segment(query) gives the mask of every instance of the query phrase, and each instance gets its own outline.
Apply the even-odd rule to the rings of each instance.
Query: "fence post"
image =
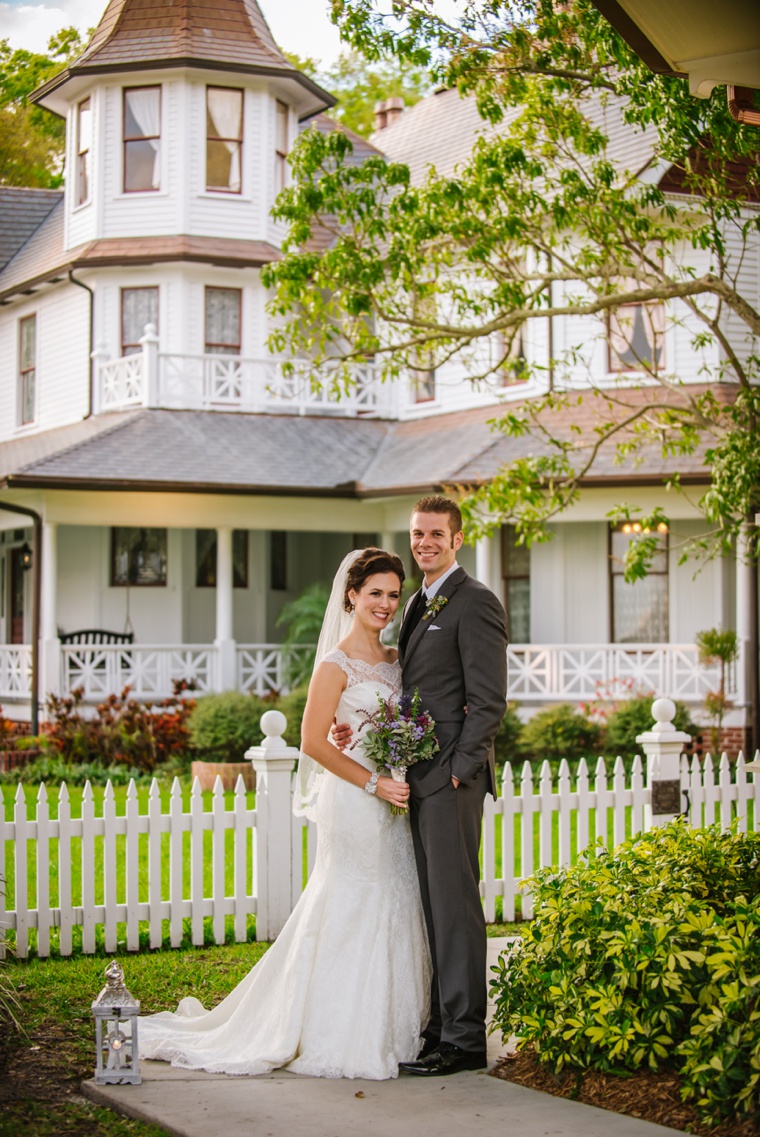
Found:
[[[254,833],[254,859],[256,910],[256,938],[260,941],[272,940],[280,933],[291,912],[291,881],[293,870],[301,872],[301,865],[292,864],[291,819],[291,788],[292,774],[299,752],[295,747],[289,747],[282,736],[287,724],[286,718],[280,711],[270,710],[261,717],[261,727],[265,737],[262,744],[246,751],[246,758],[251,759],[256,775],[256,821]]]
[[[691,734],[676,730],[673,721],[676,711],[675,703],[670,698],[659,698],[652,703],[652,714],[655,721],[651,730],[637,736],[636,741],[641,744],[647,759],[647,784],[650,790],[650,802],[645,808],[645,825],[647,829],[666,824],[682,813],[683,808],[680,771],[680,757],[685,745],[691,741]]]

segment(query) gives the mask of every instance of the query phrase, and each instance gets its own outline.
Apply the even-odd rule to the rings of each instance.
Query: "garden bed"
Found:
[[[492,1072],[495,1077],[537,1090],[703,1137],[758,1137],[758,1120],[728,1121],[712,1128],[704,1124],[694,1108],[680,1099],[681,1080],[675,1072],[641,1070],[626,1078],[591,1070],[585,1071],[565,1070],[556,1076],[547,1065],[540,1064],[533,1052],[525,1051],[501,1060]]]

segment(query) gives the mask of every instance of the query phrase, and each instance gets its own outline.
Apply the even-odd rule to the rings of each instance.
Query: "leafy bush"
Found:
[[[519,737],[520,747],[526,758],[533,761],[566,759],[571,761],[590,756],[598,752],[602,732],[598,724],[590,721],[570,704],[560,704],[537,713],[523,726]]]
[[[517,703],[509,702],[503,719],[495,739],[495,752],[496,762],[501,765],[508,761],[514,765],[523,759],[523,748],[521,738],[524,724],[517,713]]]
[[[300,747],[302,721],[308,692],[308,684],[304,684],[291,691],[288,695],[279,697],[275,702],[276,709],[284,713],[287,719],[287,725],[284,737],[289,746]]]
[[[73,763],[68,762],[61,757],[54,754],[41,757],[19,768],[0,775],[0,784],[35,784],[43,782],[47,785],[55,785],[64,782],[69,786],[84,785],[87,780],[93,785],[105,785],[109,780],[115,785],[127,785],[132,778],[137,782],[150,781],[150,776],[142,769],[124,764],[115,764],[106,765],[96,761],[89,761]],[[153,774],[159,775],[166,767],[153,767]]]
[[[92,763],[101,768],[113,765],[125,765],[148,773],[157,766],[185,752],[189,745],[188,719],[195,701],[185,695],[189,686],[182,681],[175,681],[173,695],[157,704],[144,703],[129,697],[130,687],[125,687],[120,694],[113,694],[96,707],[94,716],[83,713],[83,688],[79,687],[63,698],[51,694],[47,701],[48,720],[40,741],[44,749],[69,764]]]
[[[641,1068],[675,1067],[683,1076],[686,1096],[694,1097],[708,1120],[717,1121],[722,1114],[752,1114],[760,1108],[760,882],[760,835],[693,829],[680,820],[627,841],[610,855],[599,846],[569,869],[541,869],[533,879],[536,918],[526,928],[521,947],[500,961],[492,985],[495,1002],[494,1024],[506,1035],[517,1034],[522,1046],[532,1045],[540,1059],[558,1072],[565,1066],[619,1073]]]
[[[611,757],[620,756],[627,760],[631,759],[637,754],[642,754],[641,746],[635,742],[638,735],[651,730],[654,722],[651,709],[653,700],[652,695],[641,695],[621,702],[608,719],[604,739],[605,753]],[[677,701],[674,722],[676,729],[692,734],[698,733],[699,729],[692,723],[688,709],[684,703]]]
[[[312,673],[316,648],[330,594],[330,587],[321,581],[308,586],[298,597],[284,605],[276,620],[277,626],[285,625],[287,629],[283,645],[285,649],[286,666],[289,684],[296,686],[308,680]],[[311,650],[291,650],[305,647]]]
[[[260,727],[260,720],[263,713],[274,706],[273,701],[234,691],[223,692],[198,698],[189,718],[189,730],[192,743],[201,756],[211,760],[237,762],[243,761],[245,752],[249,747],[260,744],[263,736]]]

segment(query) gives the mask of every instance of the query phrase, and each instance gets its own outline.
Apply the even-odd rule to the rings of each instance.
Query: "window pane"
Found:
[[[667,642],[669,637],[668,602],[668,576],[664,573],[650,576],[629,585],[620,574],[613,576],[613,641],[619,643],[656,643]]]
[[[196,530],[196,587],[216,587],[217,533],[214,529],[207,530]],[[248,530],[233,530],[233,588],[248,588]]]
[[[91,99],[87,98],[78,105],[77,132],[77,204],[83,204],[89,199],[90,185],[90,154],[92,135]]]
[[[117,527],[112,529],[112,585],[165,586],[167,577],[167,529]]]
[[[283,531],[271,531],[270,536],[270,586],[272,590],[287,590],[287,534]]]
[[[240,354],[240,323],[241,293],[240,289],[227,289],[207,287],[205,294],[205,339],[206,351],[210,353]]]
[[[612,558],[611,565],[612,574],[623,574],[625,566],[624,562],[628,548],[631,543],[639,540],[646,535],[635,532],[627,532],[619,529],[612,532],[611,553]],[[668,569],[667,556],[667,532],[658,535],[658,549],[653,558],[650,573],[667,573]]]
[[[503,576],[508,577],[530,575],[530,549],[525,545],[517,545],[515,527],[511,525],[505,525],[502,529],[502,554]]]
[[[506,580],[506,597],[507,619],[509,639],[511,643],[530,643],[530,578],[515,578]]]
[[[212,529],[196,530],[196,587],[216,587],[216,531]]]
[[[34,366],[35,362],[36,342],[36,316],[24,318],[20,322],[20,361],[22,369],[27,369]]]
[[[664,308],[661,304],[649,305],[622,305],[617,311],[610,314],[609,328],[610,370],[617,371],[639,370],[645,367],[660,369],[664,366]]]
[[[240,144],[236,142],[231,142],[209,139],[207,143],[206,159],[207,163],[207,189],[212,191],[238,193],[241,191],[240,169]]]
[[[124,192],[158,190],[160,182],[160,87],[149,87],[124,90]]]
[[[276,148],[279,154],[287,154],[288,150],[288,109],[286,105],[277,100],[276,109],[276,136],[277,142]]]
[[[32,316],[22,319],[19,323],[19,386],[18,390],[19,406],[19,419],[22,425],[34,422],[36,413],[36,316]]]
[[[141,350],[139,342],[144,335],[146,324],[151,323],[158,327],[158,288],[154,287],[144,288],[124,288],[121,293],[122,309],[122,355],[129,355]]]

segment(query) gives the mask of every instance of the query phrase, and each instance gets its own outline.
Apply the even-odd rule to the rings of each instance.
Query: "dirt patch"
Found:
[[[492,1072],[493,1076],[537,1090],[703,1137],[758,1137],[758,1119],[726,1122],[713,1129],[703,1123],[695,1109],[680,1099],[681,1079],[673,1072],[654,1072],[643,1070],[625,1078],[593,1071],[580,1072],[567,1070],[558,1075],[553,1074],[548,1067],[540,1064],[532,1051],[523,1051],[512,1057],[502,1059]]]

